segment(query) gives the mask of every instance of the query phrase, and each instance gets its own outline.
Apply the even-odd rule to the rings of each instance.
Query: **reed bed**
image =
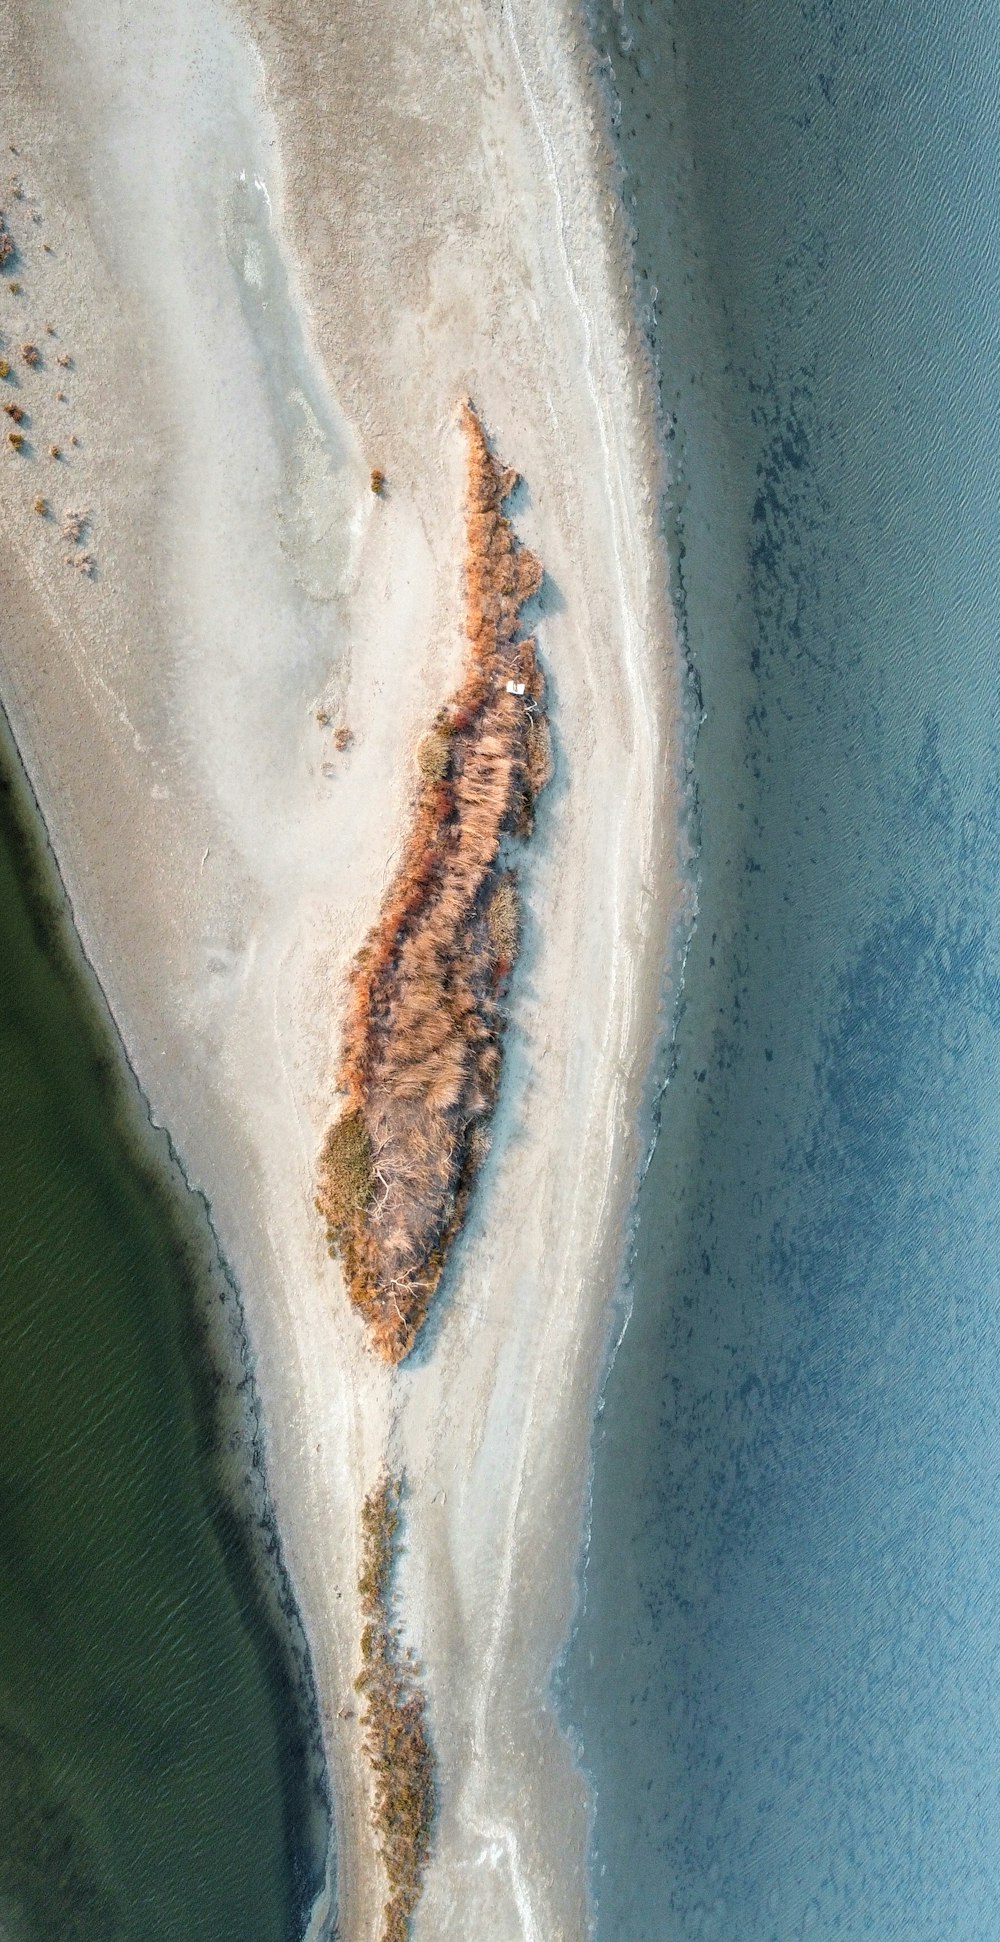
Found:
[[[467,445],[465,584],[466,667],[460,688],[438,715],[418,749],[419,787],[403,856],[379,917],[353,964],[339,1082],[346,1102],[321,1151],[316,1204],[326,1222],[330,1250],[340,1254],[349,1298],[364,1316],[375,1351],[390,1364],[406,1357],[422,1325],[489,1141],[487,1127],[498,1092],[507,987],[519,943],[515,874],[502,854],[506,838],[530,835],[535,797],[548,779],[551,767],[543,681],[533,639],[520,637],[520,612],[542,582],[541,564],[518,543],[502,507],[517,478],[493,457],[474,409],[463,406],[462,423]]]
[[[388,1883],[380,1942],[406,1942],[409,1920],[417,1904],[429,1855],[435,1804],[434,1762],[425,1724],[426,1704],[413,1654],[402,1646],[394,1619],[392,1588],[403,1481],[386,1473],[364,1501],[362,1512],[363,1547],[359,1591],[365,1621],[361,1641],[362,1669],[354,1685],[366,1702],[362,1720],[365,1749],[374,1778],[372,1821]]]

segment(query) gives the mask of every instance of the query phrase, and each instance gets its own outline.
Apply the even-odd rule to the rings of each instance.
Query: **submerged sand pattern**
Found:
[[[549,739],[535,641],[520,637],[520,610],[541,585],[542,566],[516,539],[502,507],[518,476],[494,459],[475,411],[467,403],[460,414],[467,443],[465,677],[456,695],[442,708],[419,750],[421,781],[414,820],[378,922],[354,962],[339,1079],[346,1096],[343,1112],[327,1134],[320,1160],[317,1206],[326,1220],[331,1248],[341,1256],[348,1293],[370,1328],[373,1345],[384,1361],[397,1362],[407,1354],[424,1319],[488,1144],[487,1125],[497,1097],[507,986],[518,943],[517,885],[502,855],[505,838],[531,833],[534,798],[550,776]]]

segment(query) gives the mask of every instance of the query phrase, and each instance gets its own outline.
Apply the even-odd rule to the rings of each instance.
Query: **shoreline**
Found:
[[[58,100],[77,177],[26,141],[44,201],[74,211],[120,300],[115,319],[68,261],[64,311],[77,325],[83,461],[95,514],[96,584],[57,583],[15,521],[3,575],[20,600],[5,694],[90,956],[156,1119],[167,1125],[245,1292],[278,1522],[314,1660],[333,1786],[344,1935],[370,1936],[379,1903],[358,1734],[337,1715],[357,1669],[357,1511],[389,1450],[412,1482],[399,1592],[406,1631],[424,1661],[443,1806],[415,1932],[460,1936],[487,1924],[525,1936],[587,1933],[587,1788],[551,1706],[550,1679],[575,1613],[591,1439],[644,1136],[640,1121],[677,892],[678,655],[671,637],[649,359],[631,311],[625,226],[598,213],[614,168],[581,24],[564,8],[474,25],[405,6],[381,51],[297,6],[246,4],[252,49],[224,16],[175,1],[159,25],[129,23],[116,71],[96,5],[76,0],[71,12],[96,86],[89,111],[48,52],[17,75],[41,129]],[[493,1142],[425,1354],[395,1377],[373,1367],[315,1230],[310,1179],[328,1108],[343,971],[374,917],[409,810],[411,746],[452,686],[459,659],[458,451],[446,415],[460,390],[480,397],[495,446],[529,481],[518,528],[558,590],[538,624],[539,653],[552,687],[556,767],[525,873],[526,919]],[[272,347],[297,333],[316,363],[331,428],[265,389]],[[258,166],[289,281],[287,321],[267,268],[263,214],[247,188],[229,258],[219,240],[229,181]],[[357,745],[328,779],[310,707],[334,691]],[[128,155],[152,140],[161,161],[149,187],[122,188]],[[377,530],[363,504],[369,463],[384,467],[390,492]],[[190,109],[170,93],[192,48],[204,56]],[[185,114],[216,131],[182,159]],[[159,81],[151,102],[136,99],[150,60]],[[594,375],[585,399],[576,381],[581,350]],[[396,157],[388,198],[381,151]]]

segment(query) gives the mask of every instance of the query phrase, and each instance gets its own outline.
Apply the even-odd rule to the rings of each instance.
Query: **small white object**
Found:
[[[511,694],[517,696],[524,696],[526,689],[524,683],[518,683],[511,680],[506,681],[506,691]]]

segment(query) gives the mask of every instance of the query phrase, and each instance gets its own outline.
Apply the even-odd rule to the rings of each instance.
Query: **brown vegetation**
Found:
[[[425,1316],[489,1141],[484,1130],[496,1100],[505,1014],[504,995],[517,946],[517,903],[512,874],[501,865],[504,838],[531,833],[533,798],[549,774],[548,736],[542,711],[544,689],[533,640],[520,638],[519,611],[541,584],[541,566],[517,541],[501,508],[517,477],[494,460],[472,407],[461,412],[467,447],[465,584],[468,655],[463,683],[418,747],[420,782],[413,824],[383,910],[353,966],[340,1081],[347,1096],[343,1114],[328,1134],[320,1159],[317,1205],[343,1264],[348,1293],[369,1325],[374,1346],[385,1361],[398,1362],[408,1353]],[[374,1185],[363,1205],[343,1191],[338,1142],[346,1119],[365,1129]]]
[[[16,254],[16,246],[7,226],[2,212],[0,212],[0,265],[7,262]]]
[[[425,1725],[426,1701],[417,1679],[418,1668],[411,1652],[403,1647],[394,1621],[392,1587],[402,1490],[401,1479],[385,1475],[364,1501],[362,1513],[363,1550],[359,1589],[364,1620],[361,1641],[362,1668],[354,1687],[366,1699],[362,1721],[365,1749],[374,1777],[373,1823],[390,1890],[383,1911],[381,1942],[406,1942],[408,1920],[416,1906],[428,1858],[435,1803],[434,1762]]]
[[[30,342],[24,342],[21,347],[21,355],[26,364],[33,367],[39,365],[41,359],[41,355],[36,345]]]
[[[370,488],[373,494],[377,496],[382,494],[385,483],[385,474],[378,468],[372,468],[370,475]]]

